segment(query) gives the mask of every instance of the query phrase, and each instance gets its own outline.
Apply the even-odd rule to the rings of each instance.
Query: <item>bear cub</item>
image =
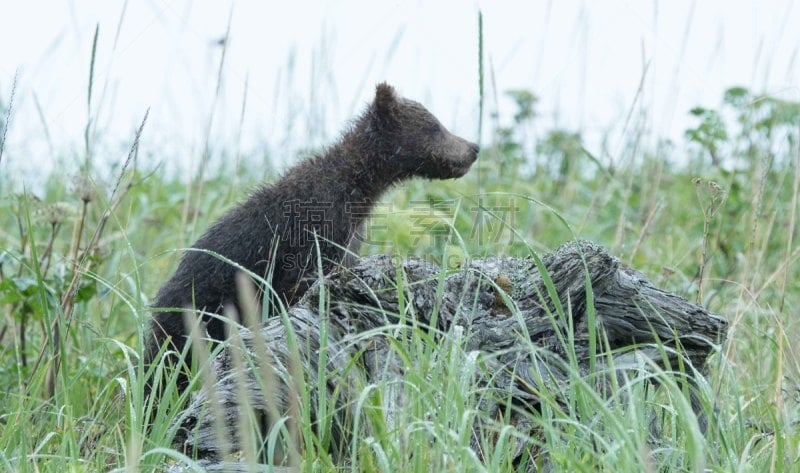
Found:
[[[349,252],[356,255],[360,244],[359,231],[379,198],[394,184],[410,178],[449,179],[463,176],[477,158],[478,146],[451,133],[421,104],[398,96],[392,86],[382,83],[377,85],[374,100],[333,145],[321,154],[305,159],[290,169],[274,184],[261,187],[242,203],[226,213],[193,244],[193,248],[207,250],[234,262],[270,282],[271,288],[260,288],[287,305],[294,303],[318,276],[317,260],[321,256],[323,274],[343,263]],[[209,337],[217,342],[226,339],[225,321],[221,319],[225,307],[233,308],[239,314],[236,280],[237,267],[209,253],[190,251],[183,254],[177,270],[159,291],[152,307],[152,319],[145,343],[145,365],[153,364],[163,346],[180,354],[188,341],[182,309],[195,308],[194,314],[202,318]],[[188,380],[185,372],[180,372],[177,389],[184,390]],[[167,361],[174,363],[178,357],[172,354]]]

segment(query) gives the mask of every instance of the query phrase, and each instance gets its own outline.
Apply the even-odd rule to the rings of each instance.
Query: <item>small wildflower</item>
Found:
[[[708,185],[714,195],[720,194],[722,192],[722,188],[714,181],[710,181],[709,180]]]
[[[72,205],[67,202],[55,202],[57,203],[46,204],[42,206],[34,211],[34,220],[39,223],[44,223],[52,225],[56,225],[64,222],[70,219],[75,215],[75,211]]]
[[[71,186],[71,190],[79,199],[85,203],[89,203],[97,198],[97,193],[95,184],[88,174],[79,174],[72,179]]]

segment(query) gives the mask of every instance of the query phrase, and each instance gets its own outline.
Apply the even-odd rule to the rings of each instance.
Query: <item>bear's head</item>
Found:
[[[477,145],[455,135],[445,128],[433,114],[417,102],[398,96],[393,87],[385,83],[377,84],[375,98],[369,109],[370,129],[371,138],[380,142],[388,157],[387,165],[395,168],[402,178],[419,177],[434,179],[445,179],[461,177],[467,172],[477,157],[479,149]]]

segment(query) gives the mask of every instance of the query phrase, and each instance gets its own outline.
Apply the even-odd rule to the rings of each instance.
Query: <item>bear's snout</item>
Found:
[[[474,162],[476,160],[480,150],[480,147],[476,144],[471,142],[467,142],[468,147],[470,155],[470,162]]]

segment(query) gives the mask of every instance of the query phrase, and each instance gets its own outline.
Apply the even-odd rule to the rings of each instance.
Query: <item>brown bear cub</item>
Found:
[[[269,281],[271,288],[261,288],[289,305],[297,300],[318,275],[317,260],[321,257],[323,274],[342,263],[349,250],[357,254],[360,243],[358,232],[376,202],[393,184],[416,176],[433,179],[457,178],[465,174],[477,157],[478,146],[451,133],[421,104],[398,96],[392,86],[382,83],[377,86],[374,100],[338,141],[323,153],[305,160],[292,167],[276,183],[259,188],[244,202],[226,213],[194,243],[193,248],[207,250],[239,265]],[[147,336],[144,361],[147,366],[153,363],[164,345],[178,353],[183,351],[187,338],[182,309],[195,308],[201,315],[210,339],[221,341],[226,337],[225,321],[220,318],[226,306],[238,310],[235,266],[210,253],[190,250],[183,255],[176,272],[159,291],[153,305],[153,319]],[[178,378],[178,390],[185,389],[188,379],[183,371]],[[173,363],[178,359],[174,356],[169,361]]]

